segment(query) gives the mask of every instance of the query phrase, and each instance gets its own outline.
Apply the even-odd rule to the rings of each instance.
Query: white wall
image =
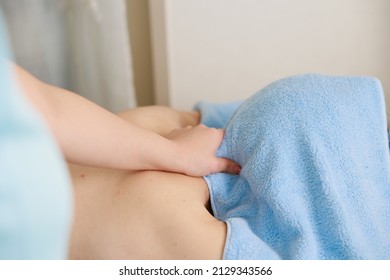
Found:
[[[160,104],[170,105],[182,109],[190,109],[197,100],[205,100],[223,102],[245,98],[275,79],[300,73],[311,72],[346,75],[366,75],[375,76],[382,80],[385,90],[390,91],[390,60],[388,54],[390,47],[390,1],[386,0],[271,0],[150,0],[150,5],[155,76],[155,87],[156,101]]]

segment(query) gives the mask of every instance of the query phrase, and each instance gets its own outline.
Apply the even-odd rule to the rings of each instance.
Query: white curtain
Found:
[[[119,111],[136,106],[133,78],[130,45],[127,24],[126,3],[122,0],[0,0],[1,7],[5,16],[16,62],[31,72],[39,78],[51,84],[71,90],[114,112]]]

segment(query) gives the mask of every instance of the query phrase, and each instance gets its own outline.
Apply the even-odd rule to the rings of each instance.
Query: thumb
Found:
[[[233,161],[229,159],[225,158],[218,158],[218,170],[215,171],[218,172],[223,172],[233,174],[239,174],[241,170],[241,169],[240,165]]]

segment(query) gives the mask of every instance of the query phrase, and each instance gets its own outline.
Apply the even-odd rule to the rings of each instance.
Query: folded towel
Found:
[[[243,103],[234,114],[227,126],[223,142],[218,151],[219,156],[231,158],[242,165],[240,176],[220,173],[205,177],[210,191],[212,208],[217,219],[227,221],[228,231],[224,253],[224,259],[390,259],[390,164],[384,100],[381,85],[376,79],[365,77],[335,77],[309,74],[279,80],[263,89]],[[214,109],[213,105],[202,109]],[[202,114],[213,115],[201,110]]]
[[[236,101],[228,103],[210,103],[212,102],[201,101],[194,105],[194,110],[201,112],[201,123],[209,127],[218,128],[224,128],[236,110],[241,105],[243,101]]]

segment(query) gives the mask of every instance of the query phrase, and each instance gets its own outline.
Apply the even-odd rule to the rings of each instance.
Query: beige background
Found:
[[[390,89],[390,60],[388,54],[390,47],[390,1],[386,0],[296,0],[292,1],[281,0],[127,0],[134,63],[135,83],[139,105],[150,104],[154,102],[182,109],[189,109],[197,100],[206,100],[222,102],[245,98],[275,79],[296,74],[310,72],[343,75],[366,75],[378,77],[382,82],[386,91]]]

